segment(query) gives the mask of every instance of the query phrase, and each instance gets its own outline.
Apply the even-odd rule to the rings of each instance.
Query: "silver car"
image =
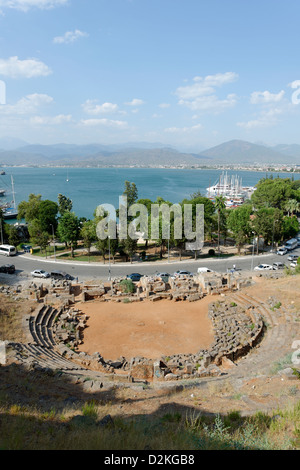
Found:
[[[39,278],[49,278],[50,276],[51,275],[47,272],[43,270],[35,270],[30,274],[34,277]]]
[[[275,270],[284,269],[286,267],[284,263],[279,262],[275,262],[273,265],[273,267]]]

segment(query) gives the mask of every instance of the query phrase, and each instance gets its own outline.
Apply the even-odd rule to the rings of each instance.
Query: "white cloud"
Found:
[[[299,88],[300,86],[300,80],[296,80],[292,82],[288,85],[288,86],[294,89]]]
[[[52,103],[54,99],[50,96],[45,94],[39,94],[31,94],[24,97],[19,100],[16,104],[12,105],[7,104],[7,105],[0,107],[0,113],[7,115],[17,115],[32,114],[36,112],[40,108],[48,105]]]
[[[57,44],[69,44],[74,42],[80,38],[89,36],[88,35],[88,34],[77,29],[78,30],[73,31],[69,31],[67,32],[62,36],[58,36],[53,39],[53,42]]]
[[[167,128],[163,131],[167,133],[178,134],[182,134],[192,133],[203,129],[203,128],[202,124],[198,124],[190,127],[180,127],[182,128],[174,127]]]
[[[169,108],[170,106],[170,104],[166,103],[163,103],[159,104],[159,107],[163,109]]]
[[[197,98],[190,102],[188,102],[185,100],[179,100],[179,105],[184,105],[195,111],[206,111],[219,112],[226,108],[231,107],[235,105],[237,101],[237,96],[234,94],[229,94],[225,99],[221,100],[215,95],[210,95]]]
[[[233,72],[228,72],[224,73],[220,73],[213,75],[209,75],[204,78],[200,77],[194,77],[193,81],[203,83],[207,86],[218,87],[219,87],[225,84],[235,82],[238,78],[238,74],[237,74]]]
[[[106,118],[101,118],[103,119],[93,119],[81,120],[80,122],[83,126],[88,127],[103,126],[107,127],[126,128],[128,124],[127,123],[126,121],[115,120],[111,120]]]
[[[194,77],[192,85],[178,87],[175,93],[179,99],[178,103],[193,110],[204,111],[219,112],[226,108],[234,106],[237,101],[237,96],[234,94],[230,94],[224,99],[219,99],[216,94],[216,88],[222,87],[223,85],[235,82],[238,78],[237,74],[232,72],[228,72],[223,74],[209,75],[203,78],[198,76]]]
[[[8,59],[0,59],[0,75],[12,78],[33,78],[43,76],[47,76],[52,73],[51,69],[45,64],[37,59],[30,59],[20,60],[17,56],[13,56]]]
[[[256,119],[245,122],[238,122],[237,125],[238,126],[243,128],[249,130],[257,128],[261,128],[270,127],[276,125],[278,122],[278,116],[282,114],[283,110],[278,108],[274,108],[269,110],[261,112],[260,116]]]
[[[268,91],[260,92],[252,92],[250,102],[253,104],[262,104],[275,103],[280,102],[283,98],[285,94],[285,90],[281,90],[279,93],[275,94]]]
[[[30,123],[34,125],[58,125],[70,122],[72,121],[72,115],[67,115],[59,114],[61,115],[53,116],[54,117],[48,116],[35,116],[30,118]]]
[[[0,0],[0,8],[8,8],[20,10],[26,12],[32,8],[46,9],[50,9],[59,6],[66,5],[68,2],[68,0]]]
[[[134,99],[132,101],[124,103],[127,105],[130,106],[140,106],[144,104],[144,101],[140,99],[134,98],[136,99]]]
[[[83,110],[88,114],[92,115],[107,114],[114,113],[118,111],[118,105],[116,104],[111,103],[107,102],[100,105],[94,100],[87,100],[82,106]]]

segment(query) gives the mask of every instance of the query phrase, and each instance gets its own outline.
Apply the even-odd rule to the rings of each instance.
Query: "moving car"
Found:
[[[50,276],[51,275],[47,272],[43,270],[35,270],[30,274],[34,277],[41,278],[49,278]]]
[[[295,239],[288,240],[285,244],[285,248],[289,251],[293,250],[294,249],[298,246],[298,240],[294,238]]]
[[[0,266],[0,271],[1,273],[14,274],[15,272],[15,267],[14,265],[6,264],[8,265],[4,265]]]
[[[73,280],[74,278],[74,277],[70,275],[65,272],[61,271],[51,271],[50,276],[51,278],[59,280]]]
[[[197,269],[197,273],[213,273],[214,271],[206,267],[201,267]]]
[[[289,261],[297,261],[297,260],[299,256],[300,255],[289,255],[288,258]]]
[[[138,282],[141,278],[142,277],[144,276],[138,273],[133,273],[129,275],[127,275],[127,278],[132,280],[134,282]]]
[[[275,262],[274,264],[273,262],[273,267],[275,270],[284,269],[286,267],[284,263],[279,262]]]
[[[3,244],[5,245],[0,245],[0,253],[1,255],[10,256],[15,256],[17,253],[16,247],[12,246],[13,245],[9,245]]]
[[[280,255],[285,255],[287,253],[287,249],[283,247],[281,247],[277,250],[277,254]]]
[[[256,271],[272,270],[274,270],[273,266],[266,264],[261,264],[257,266],[253,269]]]

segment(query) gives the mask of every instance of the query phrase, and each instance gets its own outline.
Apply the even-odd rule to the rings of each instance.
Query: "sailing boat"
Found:
[[[15,198],[14,187],[13,176],[11,176],[12,188],[13,198],[13,202],[12,200],[13,207],[3,209],[3,218],[6,219],[16,219],[18,215],[18,212],[16,207]]]
[[[69,182],[69,172],[67,170],[67,177],[66,182]]]

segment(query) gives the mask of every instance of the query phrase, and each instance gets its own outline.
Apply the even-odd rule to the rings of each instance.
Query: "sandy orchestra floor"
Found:
[[[158,358],[163,355],[195,353],[200,349],[208,349],[213,341],[213,333],[212,324],[208,317],[208,306],[212,301],[211,296],[196,302],[176,302],[168,300],[162,300],[158,302],[145,301],[134,303],[99,302],[95,301],[78,304],[78,308],[89,316],[87,327],[84,331],[84,344],[80,345],[79,350],[89,353],[99,352],[105,359],[115,360],[121,356],[128,358],[139,356],[151,359]]]

